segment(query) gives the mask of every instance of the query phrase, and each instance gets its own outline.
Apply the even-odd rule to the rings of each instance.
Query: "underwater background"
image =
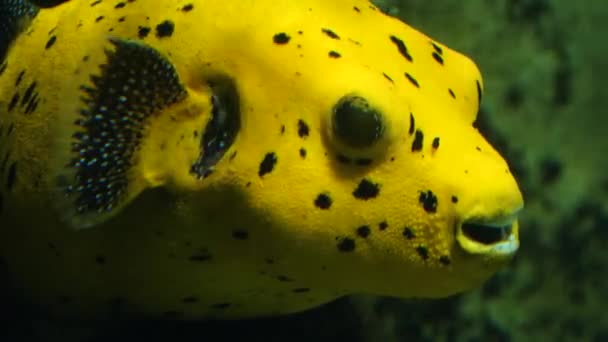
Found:
[[[605,35],[608,31],[608,2],[597,0],[563,1],[553,0],[376,0],[378,6],[437,40],[471,57],[478,64],[484,77],[485,91],[479,125],[483,133],[508,161],[521,186],[527,205],[521,218],[521,249],[511,264],[488,281],[482,288],[446,299],[406,301],[386,298],[353,296],[301,314],[270,319],[216,322],[131,322],[94,328],[75,322],[66,327],[47,322],[11,321],[3,320],[0,341],[316,341],[604,341],[608,341],[608,160],[608,119],[605,112],[608,107],[608,90],[604,83],[608,76]],[[12,318],[20,308],[3,308],[2,316]]]

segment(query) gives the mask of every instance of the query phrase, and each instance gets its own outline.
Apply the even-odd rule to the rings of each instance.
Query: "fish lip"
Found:
[[[456,239],[462,250],[468,254],[477,255],[484,255],[500,259],[512,257],[519,249],[517,211],[513,214],[489,219],[472,219],[466,220],[458,224],[456,231]]]

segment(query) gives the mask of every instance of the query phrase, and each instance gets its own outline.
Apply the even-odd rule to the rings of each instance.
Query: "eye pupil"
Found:
[[[341,98],[334,108],[333,113],[333,129],[335,134],[347,145],[354,148],[363,148],[372,146],[377,141],[381,138],[384,129],[382,121],[382,115],[375,109],[362,97],[349,95]]]

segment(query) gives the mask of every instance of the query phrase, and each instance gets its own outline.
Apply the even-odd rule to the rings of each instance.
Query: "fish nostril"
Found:
[[[511,234],[512,230],[512,224],[497,227],[497,226],[486,225],[477,223],[463,223],[461,228],[464,235],[468,238],[477,242],[488,245],[503,241]]]

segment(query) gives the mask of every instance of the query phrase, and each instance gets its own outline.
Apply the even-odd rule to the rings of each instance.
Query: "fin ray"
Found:
[[[78,114],[70,130],[71,139],[60,145],[56,155],[61,162],[56,180],[61,201],[61,210],[67,213],[67,218],[75,228],[87,228],[102,222],[113,216],[149,186],[137,166],[138,150],[144,138],[149,120],[161,110],[184,99],[187,93],[171,63],[154,48],[139,42],[110,38],[111,47],[105,50],[106,63],[101,65],[98,74],[91,75],[89,83],[80,87],[81,94],[79,108],[71,108],[70,112]]]

